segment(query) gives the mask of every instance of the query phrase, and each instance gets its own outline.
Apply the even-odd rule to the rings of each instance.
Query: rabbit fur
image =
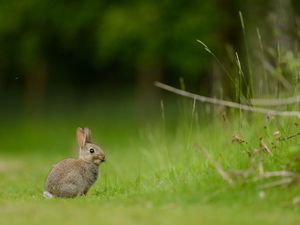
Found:
[[[86,195],[91,186],[95,183],[98,177],[98,172],[100,164],[105,161],[105,154],[102,149],[98,146],[91,143],[91,133],[90,129],[86,128],[77,128],[77,140],[79,147],[79,159],[65,159],[54,165],[47,178],[45,186],[44,197],[49,198],[57,197],[66,198],[72,198],[77,196]]]

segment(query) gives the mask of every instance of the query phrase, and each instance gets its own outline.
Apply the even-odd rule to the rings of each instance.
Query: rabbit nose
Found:
[[[105,155],[100,155],[99,158],[102,162],[104,162],[106,158]]]

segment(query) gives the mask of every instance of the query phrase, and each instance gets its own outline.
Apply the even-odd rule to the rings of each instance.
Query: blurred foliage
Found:
[[[168,0],[152,1],[148,0],[140,1],[131,0],[123,1],[88,0],[84,1],[16,0],[6,1],[0,0],[0,44],[1,48],[0,57],[0,83],[7,82],[17,76],[39,75],[41,68],[37,69],[37,65],[42,65],[48,81],[78,82],[84,80],[118,79],[134,80],[136,76],[147,76],[147,71],[160,73],[164,76],[183,76],[187,79],[196,78],[208,71],[210,67],[210,57],[204,54],[196,39],[201,39],[214,51],[225,44],[221,33],[238,21],[234,21],[232,16],[237,17],[237,1],[207,0],[189,2],[182,0],[172,1]],[[230,9],[234,11],[226,11],[226,8]]]
[[[154,1],[146,0],[142,1],[130,0],[123,1],[89,0],[84,1],[16,0],[6,1],[0,0],[0,89],[23,85],[30,100],[36,95],[43,96],[48,86],[52,84],[59,84],[63,87],[79,87],[83,83],[91,85],[100,85],[109,82],[115,85],[122,83],[138,83],[143,90],[145,84],[152,85],[152,80],[168,80],[168,82],[178,82],[179,77],[203,90],[212,89],[210,93],[223,88],[226,95],[234,90],[236,84],[231,84],[223,78],[224,74],[213,59],[196,40],[201,40],[211,49],[226,66],[232,64],[233,77],[238,76],[235,55],[235,51],[240,54],[242,66],[246,76],[250,76],[251,67],[258,67],[254,58],[257,41],[256,27],[260,28],[264,45],[273,44],[277,45],[278,40],[292,42],[290,37],[281,37],[294,33],[299,36],[295,31],[293,21],[297,25],[299,20],[291,13],[299,11],[300,7],[298,1],[292,0],[270,0],[266,1],[252,0],[201,0],[189,2],[182,0],[171,1],[167,0]],[[242,30],[238,10],[243,13],[246,30]],[[246,55],[250,54],[251,65],[247,62]],[[244,50],[247,43],[250,53]],[[233,55],[228,57],[228,48]],[[257,68],[251,68],[256,72],[261,73]],[[287,19],[285,15],[289,15],[293,19]],[[287,9],[286,13],[281,13]]]

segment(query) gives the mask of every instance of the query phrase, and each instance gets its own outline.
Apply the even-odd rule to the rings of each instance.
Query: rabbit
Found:
[[[77,140],[79,147],[79,159],[66,159],[61,161],[54,165],[48,176],[46,180],[45,186],[44,197],[49,198],[59,197],[62,198],[73,198],[77,196],[86,195],[90,188],[96,181],[98,177],[98,170],[100,164],[105,161],[106,157],[104,151],[100,147],[96,145],[91,142],[91,132],[89,128],[77,128]]]

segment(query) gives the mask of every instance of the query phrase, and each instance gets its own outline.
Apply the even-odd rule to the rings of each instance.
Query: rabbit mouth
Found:
[[[100,156],[96,157],[95,157],[94,161],[97,165],[98,164],[102,163],[106,161],[105,158],[106,157]]]

